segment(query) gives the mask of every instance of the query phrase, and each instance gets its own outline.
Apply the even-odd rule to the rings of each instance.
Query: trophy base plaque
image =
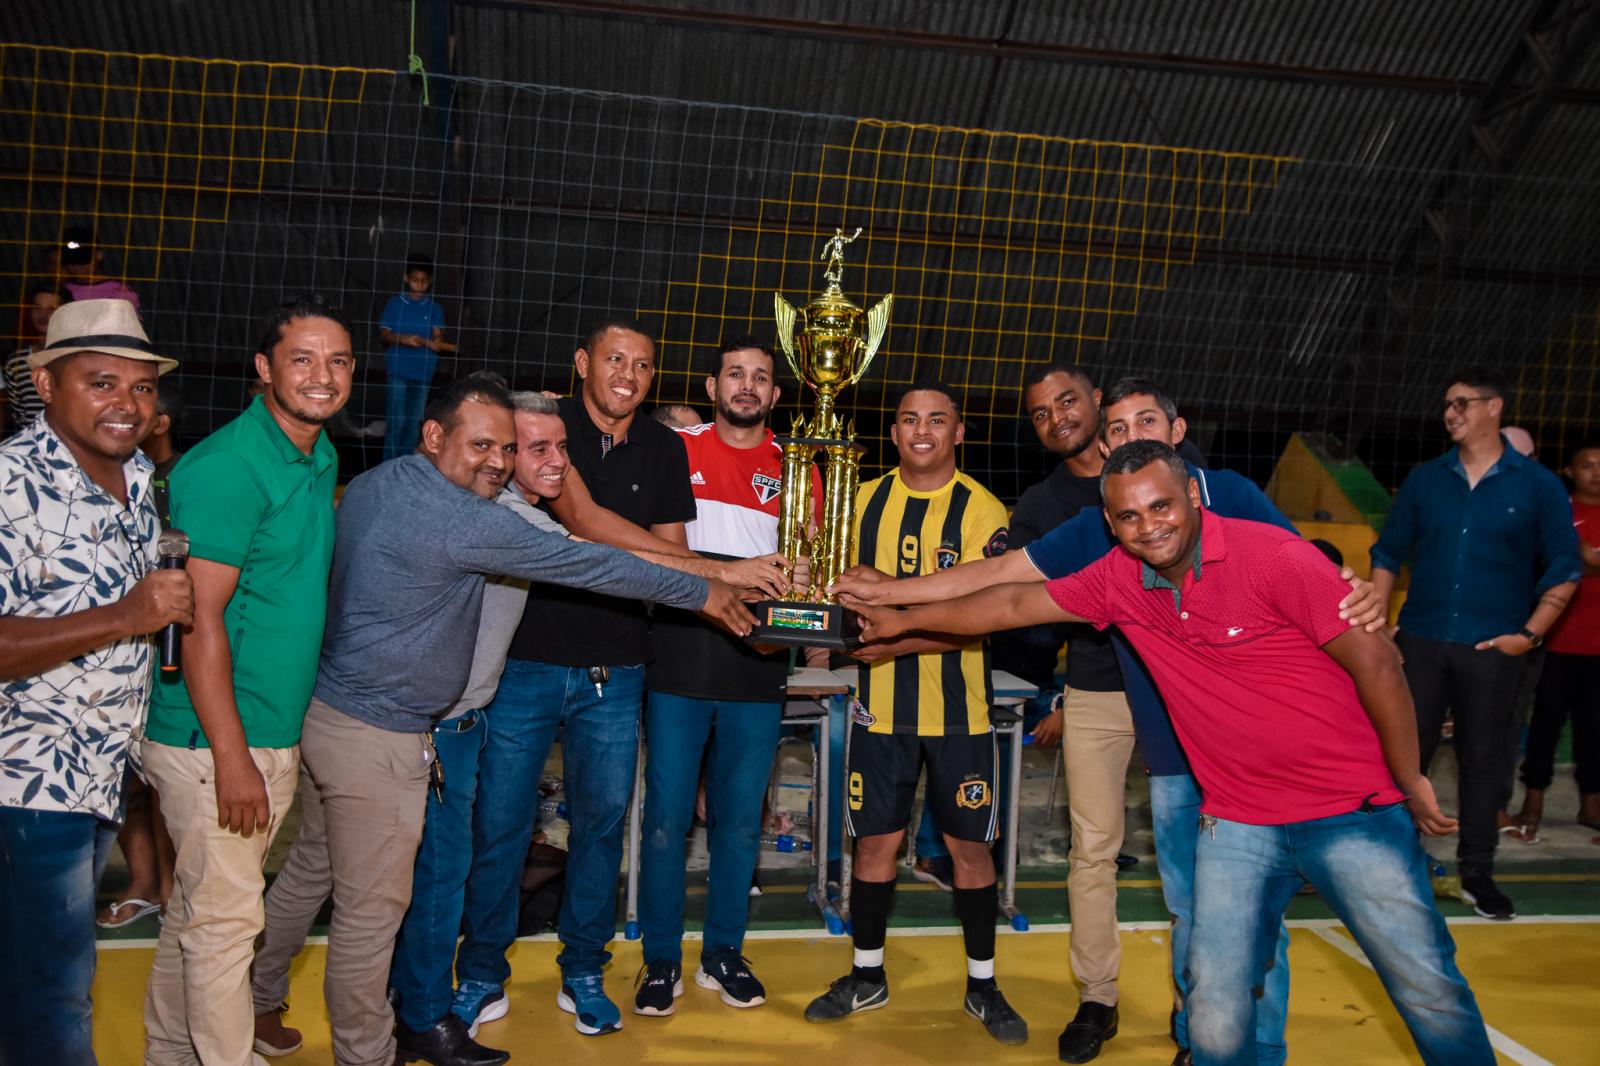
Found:
[[[861,645],[859,617],[852,611],[838,604],[817,603],[776,600],[766,600],[750,605],[758,624],[747,639],[754,644],[848,649]]]

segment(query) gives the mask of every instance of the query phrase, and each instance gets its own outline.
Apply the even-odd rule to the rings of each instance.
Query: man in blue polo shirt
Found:
[[[1558,477],[1508,446],[1501,432],[1505,390],[1497,374],[1473,366],[1453,375],[1443,401],[1443,422],[1455,447],[1412,471],[1395,498],[1381,535],[1371,550],[1374,583],[1386,602],[1402,565],[1413,565],[1408,596],[1399,618],[1399,642],[1417,714],[1422,769],[1426,769],[1438,747],[1445,711],[1454,712],[1461,829],[1457,855],[1463,897],[1484,917],[1506,920],[1516,917],[1513,902],[1496,887],[1492,875],[1503,784],[1503,751],[1526,653],[1539,646],[1573,594],[1582,571],[1567,495]]]
[[[1112,645],[1119,663],[1138,741],[1150,778],[1153,828],[1165,902],[1172,917],[1172,971],[1177,998],[1172,1030],[1178,1049],[1176,1064],[1188,1062],[1187,953],[1193,908],[1193,889],[1200,793],[1171,725],[1165,705],[1142,662],[1119,632],[1112,630]],[[929,603],[1006,582],[1035,582],[1072,575],[1107,554],[1117,545],[1099,509],[1086,509],[1019,551],[960,566],[923,578],[881,582],[857,568],[841,578],[835,589],[868,603]],[[1175,447],[1183,441],[1187,426],[1171,400],[1151,380],[1125,377],[1106,389],[1101,400],[1100,447],[1105,456],[1131,440],[1157,440]],[[1293,531],[1291,524],[1253,482],[1231,471],[1205,470],[1188,463],[1189,473],[1197,482],[1204,507],[1225,516],[1262,522]],[[1270,968],[1256,1017],[1257,1059],[1262,1064],[1282,1063],[1286,1053],[1284,1030],[1288,991],[1287,930],[1280,928],[1274,965]],[[1341,575],[1355,587],[1340,609],[1353,624],[1374,628],[1382,622],[1381,600],[1347,569]]]
[[[443,342],[444,311],[428,294],[433,282],[433,261],[427,256],[413,253],[407,260],[402,291],[388,300],[379,323],[380,340],[386,345],[385,370],[388,378],[383,459],[390,460],[415,450],[429,387],[437,367],[439,351],[454,350]]]

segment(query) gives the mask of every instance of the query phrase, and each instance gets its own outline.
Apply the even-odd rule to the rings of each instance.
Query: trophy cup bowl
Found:
[[[853,552],[855,497],[863,448],[854,442],[853,426],[846,428],[833,408],[836,395],[864,375],[886,333],[892,295],[865,312],[845,297],[840,286],[844,246],[855,238],[845,238],[841,228],[824,247],[826,290],[798,311],[779,294],[773,294],[779,341],[796,376],[816,393],[816,408],[808,423],[797,418],[790,436],[776,438],[784,454],[778,549],[793,562],[806,557],[810,562],[810,586],[792,588],[786,596],[751,605],[759,623],[749,639],[756,644],[849,648],[859,643],[859,619],[827,594],[828,587],[850,565]],[[810,532],[813,460],[821,453],[824,475],[820,522],[814,533]]]

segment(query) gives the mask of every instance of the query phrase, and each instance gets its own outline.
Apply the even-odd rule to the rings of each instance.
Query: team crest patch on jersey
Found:
[[[876,718],[858,701],[852,701],[851,716],[854,722],[865,727],[870,727],[876,722]]]
[[[757,472],[752,477],[752,486],[755,491],[760,504],[764,505],[779,494],[782,488],[781,480],[765,474]]]
[[[1008,543],[1008,532],[1007,528],[1001,528],[993,534],[983,548],[983,554],[985,558],[992,558],[1002,554],[1006,551]]]
[[[940,570],[948,569],[956,565],[959,560],[959,550],[948,544],[941,544],[936,551],[936,567]]]
[[[956,800],[958,808],[972,809],[976,810],[989,805],[992,801],[992,796],[987,782],[981,779],[964,781],[958,786]]]

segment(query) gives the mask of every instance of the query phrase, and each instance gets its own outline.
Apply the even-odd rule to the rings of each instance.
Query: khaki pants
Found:
[[[145,1008],[146,1066],[250,1066],[253,1060],[253,1012],[249,988],[249,971],[254,941],[263,926],[263,865],[271,842],[293,800],[299,756],[297,749],[253,748],[249,752],[265,783],[270,809],[268,829],[246,837],[218,826],[214,763],[211,750],[180,748],[144,741],[140,749],[146,773],[162,799],[163,812],[176,852],[174,883],[149,982]]]
[[[1120,967],[1120,945],[1116,906],[1116,858],[1124,838],[1126,774],[1134,744],[1133,720],[1124,693],[1070,691],[1065,699],[1063,741],[1072,838],[1069,853],[1068,892],[1071,924],[1070,957],[1073,974],[1082,987],[1080,1000],[1110,1005],[1117,1004],[1117,983]]]
[[[423,826],[431,750],[422,734],[388,732],[361,722],[313,698],[300,744],[304,763],[301,831],[284,866],[267,895],[265,936],[252,973],[256,1012],[274,1010],[287,996],[289,963],[302,946],[317,912],[331,891],[335,905],[329,930],[324,992],[332,1029],[334,1057],[338,1066],[392,1066],[395,1054],[393,1013],[386,999],[387,980],[396,934],[410,901],[414,861]]]

